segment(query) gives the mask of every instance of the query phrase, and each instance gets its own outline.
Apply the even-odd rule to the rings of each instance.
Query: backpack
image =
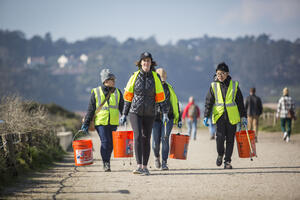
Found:
[[[197,118],[198,112],[197,108],[195,104],[193,104],[189,107],[188,112],[188,114],[189,118],[193,118],[191,119]]]

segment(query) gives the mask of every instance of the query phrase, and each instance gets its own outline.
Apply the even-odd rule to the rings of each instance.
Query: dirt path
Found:
[[[169,159],[170,171],[162,171],[154,169],[153,158],[153,154],[151,151],[150,166],[150,176],[133,175],[132,170],[135,166],[134,158],[131,160],[134,165],[129,165],[129,159],[125,159],[125,166],[123,166],[123,159],[112,159],[111,163],[112,167],[112,173],[107,173],[103,172],[99,149],[100,142],[96,133],[91,133],[95,150],[94,155],[95,161],[93,165],[81,167],[74,167],[72,154],[69,155],[64,162],[57,163],[55,167],[42,173],[36,173],[32,177],[13,188],[9,188],[5,191],[5,195],[4,199],[114,199],[118,200],[123,199],[215,199],[292,199],[300,199],[300,134],[296,135],[292,135],[290,144],[283,142],[281,133],[261,133],[259,137],[259,143],[256,145],[258,157],[251,162],[250,159],[244,159],[238,158],[236,143],[232,159],[233,170],[225,170],[221,167],[215,166],[216,152],[216,148],[215,141],[209,140],[209,133],[205,130],[199,130],[197,141],[191,141],[188,152],[188,161]]]

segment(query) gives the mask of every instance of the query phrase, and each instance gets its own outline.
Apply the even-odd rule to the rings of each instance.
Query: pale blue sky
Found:
[[[69,41],[82,40],[88,37],[94,37],[111,35],[122,42],[130,37],[143,39],[154,36],[160,44],[164,44],[170,41],[175,42],[179,39],[185,39],[201,37],[205,34],[209,36],[213,36],[233,39],[239,36],[252,35],[256,36],[262,33],[270,34],[272,39],[287,39],[293,41],[297,38],[300,38],[300,0],[222,0],[218,1],[208,0],[149,0],[147,1],[139,0],[49,0],[0,0],[0,29],[17,30],[22,30],[28,39],[37,34],[43,36],[48,32],[50,32],[54,40],[63,37]]]

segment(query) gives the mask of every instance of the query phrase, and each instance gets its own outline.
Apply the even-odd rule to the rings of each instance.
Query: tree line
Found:
[[[0,30],[0,95],[3,96],[12,93],[16,93],[27,98],[45,103],[54,102],[71,110],[86,110],[90,93],[92,87],[97,87],[100,83],[100,71],[104,68],[110,68],[115,74],[117,78],[117,87],[123,89],[131,74],[137,69],[134,64],[138,59],[141,52],[146,51],[151,52],[155,61],[167,71],[168,80],[174,87],[180,101],[185,102],[191,94],[195,97],[197,101],[203,102],[215,72],[215,68],[217,64],[224,61],[228,64],[232,78],[239,81],[244,96],[248,95],[249,87],[256,87],[258,95],[262,97],[264,102],[275,102],[281,94],[282,88],[286,86],[291,88],[291,93],[296,101],[300,103],[300,90],[296,83],[300,77],[300,39],[293,41],[283,40],[272,40],[269,35],[263,34],[256,36],[245,36],[234,39],[215,38],[207,36],[190,39],[180,40],[174,44],[170,43],[165,45],[158,44],[155,38],[139,39],[129,38],[123,43],[112,37],[95,37],[73,42],[69,42],[63,38],[53,41],[50,32],[42,36],[35,36],[29,39],[20,31],[14,31]],[[88,60],[78,73],[64,73],[67,69],[58,75],[52,72],[59,69],[57,60],[61,55],[78,58],[82,54],[88,55]],[[25,65],[28,57],[44,57],[46,62],[33,68],[26,68]]]

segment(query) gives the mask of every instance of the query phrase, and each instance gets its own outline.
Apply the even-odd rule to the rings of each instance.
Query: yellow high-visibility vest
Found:
[[[134,96],[134,85],[137,77],[140,71],[136,71],[131,77],[129,80],[125,89],[124,96],[124,100],[130,102],[132,102],[132,100]],[[156,92],[155,98],[155,102],[158,103],[162,102],[165,100],[165,96],[162,84],[159,78],[158,77],[156,72],[152,71],[153,77],[154,77],[155,85],[155,94]]]
[[[118,89],[116,88],[114,92],[115,93],[111,93],[110,98],[106,101],[100,111],[96,114],[94,124],[95,122],[95,126],[102,125],[109,125],[107,124],[114,125],[119,125],[119,108],[118,110],[120,99],[120,93]],[[97,87],[99,88],[95,88],[91,91],[94,92],[94,93],[96,101],[96,110],[102,104],[105,99],[105,96],[102,90],[101,86]],[[107,102],[107,101],[109,101],[109,106]]]
[[[170,101],[172,106],[174,117],[174,122],[172,123],[177,124],[178,122],[179,116],[178,103],[178,99],[175,93],[173,88],[170,84],[166,82],[168,86],[170,93]]]
[[[213,90],[215,99],[215,103],[213,107],[212,117],[212,121],[214,125],[220,117],[221,117],[224,112],[225,106],[226,108],[230,123],[233,125],[238,123],[239,121],[240,123],[240,117],[239,113],[238,108],[235,101],[238,86],[238,82],[230,80],[230,82],[226,95],[225,100],[225,104],[224,102],[221,90],[220,83],[221,82],[213,82],[212,81],[211,86]]]

